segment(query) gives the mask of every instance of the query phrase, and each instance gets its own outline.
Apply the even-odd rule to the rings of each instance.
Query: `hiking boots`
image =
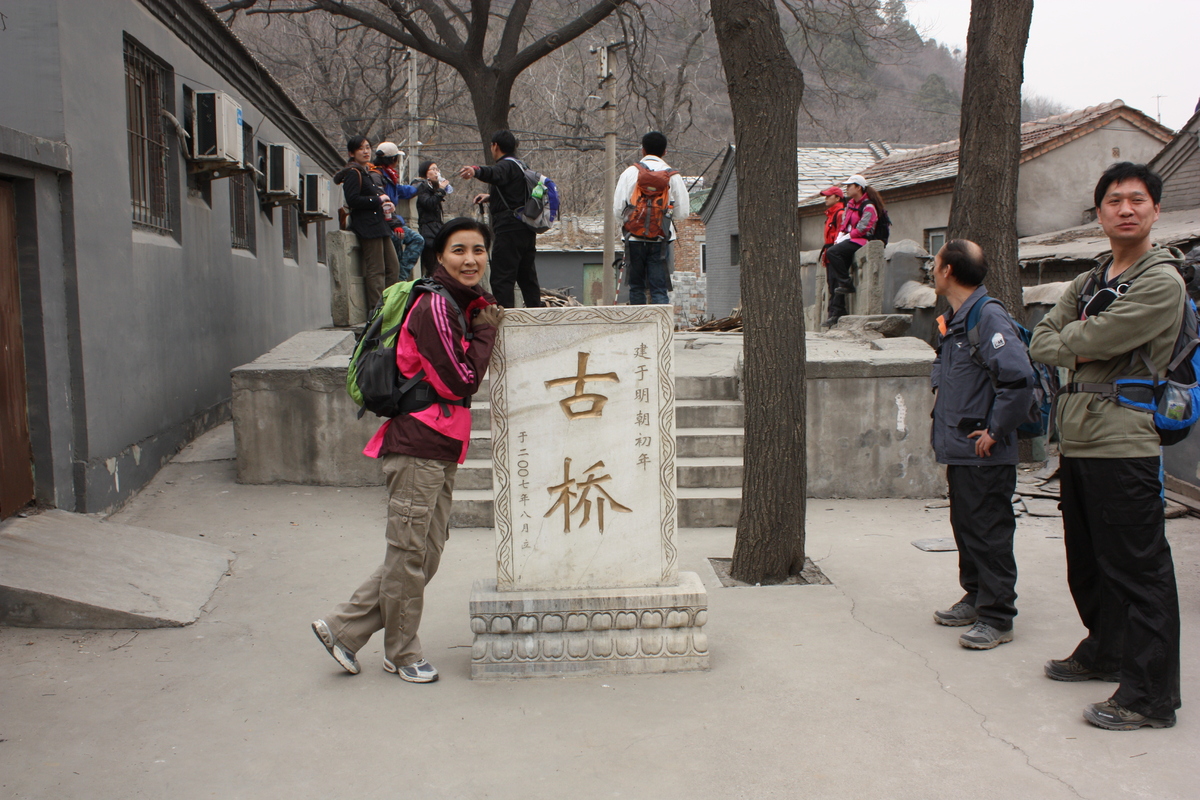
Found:
[[[1126,708],[1117,704],[1110,699],[1101,703],[1091,704],[1084,708],[1083,716],[1086,721],[1098,727],[1109,730],[1122,731],[1136,730],[1142,727],[1161,728],[1170,728],[1176,724],[1176,716],[1173,711],[1164,717],[1149,717]]]
[[[941,625],[955,627],[971,625],[977,621],[977,613],[975,607],[965,602],[961,601],[956,603],[949,610],[938,610],[934,612],[933,617],[935,622]]]
[[[1049,660],[1044,666],[1045,675],[1049,678],[1057,681],[1074,682],[1084,681],[1093,679],[1110,682],[1119,682],[1120,678],[1118,672],[1109,672],[1092,669],[1072,658],[1061,660]]]
[[[352,674],[359,674],[360,668],[354,653],[343,647],[333,636],[326,622],[320,619],[312,623],[312,628],[314,632],[333,658],[348,672]]]
[[[385,671],[397,674],[405,681],[417,683],[430,683],[438,680],[438,671],[426,660],[422,659],[413,664],[399,667],[385,659],[384,664]]]
[[[978,619],[970,630],[960,636],[959,641],[960,645],[966,648],[980,650],[991,649],[999,645],[1013,640],[1013,631],[1010,629],[1006,631],[1001,631]]]
[[[847,295],[856,293],[856,288],[853,282],[847,282],[846,284],[839,286],[834,289],[834,294]]]
[[[828,328],[832,328],[838,324],[839,317],[831,316],[824,321],[821,325],[821,327]]]

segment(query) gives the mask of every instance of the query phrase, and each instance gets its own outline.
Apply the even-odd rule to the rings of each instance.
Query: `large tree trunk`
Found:
[[[1019,270],[1016,224],[1020,135],[1022,67],[1034,0],[972,0],[961,113],[959,166],[949,220],[949,237],[973,240],[983,248],[989,263],[988,292],[1002,301],[1013,316],[1024,319]]]
[[[509,127],[509,113],[511,106],[511,94],[515,77],[504,75],[480,65],[478,71],[460,71],[472,100],[485,160],[480,163],[491,163],[490,144],[491,138],[495,132]]]
[[[746,582],[776,582],[801,571],[804,563],[806,494],[805,433],[805,357],[801,279],[796,257],[799,251],[796,168],[797,117],[803,92],[803,75],[787,49],[774,0],[712,0],[711,8],[728,86],[735,132],[741,276],[741,292],[744,323],[745,392],[746,414],[742,502],[731,575]]]

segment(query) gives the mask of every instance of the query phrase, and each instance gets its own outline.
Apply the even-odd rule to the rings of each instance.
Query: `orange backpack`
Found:
[[[651,170],[641,163],[637,162],[633,164],[638,170],[637,180],[626,208],[623,229],[626,234],[644,239],[661,241],[669,238],[670,230],[671,208],[669,194],[669,183],[672,176],[678,174],[678,170]]]

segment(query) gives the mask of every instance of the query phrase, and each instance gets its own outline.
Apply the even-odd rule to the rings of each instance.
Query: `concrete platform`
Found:
[[[14,518],[0,525],[0,625],[71,629],[148,628],[183,626],[194,622],[236,556],[220,546],[179,536],[55,510],[27,518]]]

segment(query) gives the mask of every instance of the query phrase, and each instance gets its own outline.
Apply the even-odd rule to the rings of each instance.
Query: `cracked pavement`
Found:
[[[433,685],[409,685],[383,672],[380,636],[359,652],[362,675],[343,674],[313,636],[308,623],[348,595],[383,553],[384,489],[237,485],[231,461],[172,462],[114,520],[227,546],[239,556],[195,625],[131,632],[0,629],[0,796],[7,798],[258,798],[323,796],[457,798],[954,798],[1194,798],[1200,735],[1200,519],[1169,520],[1183,607],[1183,706],[1175,729],[1118,733],[1095,729],[1081,720],[1081,707],[1111,694],[1112,684],[1050,682],[1040,672],[1043,661],[1068,654],[1082,633],[1067,591],[1059,519],[1021,517],[1017,525],[1018,594],[1016,640],[990,651],[969,651],[956,644],[960,630],[934,625],[930,612],[958,600],[954,553],[919,551],[911,540],[950,534],[946,511],[912,500],[809,500],[808,549],[833,585],[722,589],[706,559],[732,554],[733,529],[680,530],[680,569],[698,572],[708,589],[711,672],[689,674],[471,682],[467,600],[472,582],[495,571],[491,530],[453,530],[440,571],[428,590],[421,640],[443,678]]]

